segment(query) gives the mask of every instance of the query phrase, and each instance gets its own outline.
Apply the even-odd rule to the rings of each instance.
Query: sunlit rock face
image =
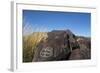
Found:
[[[54,61],[69,60],[75,60],[82,59],[86,59],[90,58],[90,53],[89,55],[90,51],[90,46],[87,45],[88,44],[90,45],[90,40],[88,41],[80,42],[80,40],[69,30],[54,30],[52,31],[47,33],[47,38],[44,39],[40,41],[40,43],[38,44],[36,49],[35,52],[33,59],[33,62],[44,61]],[[83,44],[85,47],[82,47]],[[87,54],[88,55],[83,55],[83,54]]]

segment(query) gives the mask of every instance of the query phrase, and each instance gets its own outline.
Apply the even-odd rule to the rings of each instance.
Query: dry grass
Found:
[[[23,62],[32,62],[32,61],[36,47],[39,42],[44,38],[47,37],[47,33],[45,32],[35,32],[29,35],[23,36]]]

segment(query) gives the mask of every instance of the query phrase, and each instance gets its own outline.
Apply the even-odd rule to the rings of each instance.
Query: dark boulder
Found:
[[[55,30],[51,32],[48,32],[48,35],[47,33],[48,37],[46,39],[41,41],[38,45],[35,52],[34,56],[33,61],[56,61],[63,60],[67,60],[70,53],[73,49],[78,48],[79,48],[77,41],[76,43],[76,38],[74,34],[69,30],[64,31],[66,30]]]
[[[76,36],[69,30],[54,30],[52,31],[47,33],[47,38],[44,39],[40,41],[41,42],[37,45],[37,49],[36,47],[34,54],[35,53],[33,58],[33,62],[44,61],[54,61],[69,60],[75,60],[86,59],[90,59],[91,57],[91,43],[90,38],[85,38]]]

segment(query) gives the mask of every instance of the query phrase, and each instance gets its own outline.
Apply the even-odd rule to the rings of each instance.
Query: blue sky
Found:
[[[54,30],[65,30],[70,29],[74,34],[84,36],[91,36],[91,15],[90,13],[86,13],[72,12],[60,12],[56,11],[58,12],[54,11],[40,11],[36,10],[38,11],[34,10],[23,10],[23,34],[29,34],[33,32],[41,32],[39,31],[44,32],[48,32]]]

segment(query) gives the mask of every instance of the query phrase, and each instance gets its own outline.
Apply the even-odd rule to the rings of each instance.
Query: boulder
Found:
[[[69,30],[54,30],[52,31],[47,33],[47,35],[48,37],[40,41],[40,43],[38,44],[36,49],[35,52],[33,60],[33,62],[44,61],[57,61],[64,60],[68,60],[71,52],[75,49],[79,48],[79,46],[76,40],[76,36]]]

